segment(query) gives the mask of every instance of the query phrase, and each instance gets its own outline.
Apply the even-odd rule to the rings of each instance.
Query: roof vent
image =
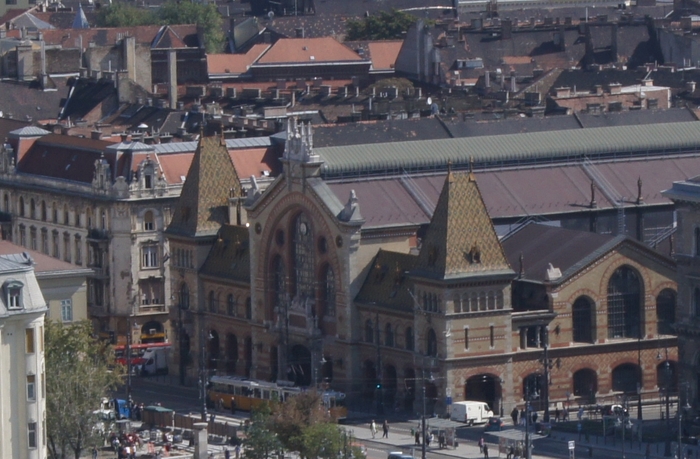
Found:
[[[562,277],[561,269],[553,267],[552,263],[548,263],[548,268],[546,274],[546,280],[549,281],[554,281]]]

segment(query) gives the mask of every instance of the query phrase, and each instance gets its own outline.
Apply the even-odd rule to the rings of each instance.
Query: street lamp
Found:
[[[206,347],[208,343],[208,340],[213,339],[213,335],[205,333],[203,320],[202,322],[201,327],[201,344],[200,367],[199,383],[200,385],[201,413],[201,422],[207,422],[207,392],[206,394],[207,387],[208,373],[205,362],[206,358]]]
[[[670,364],[668,358],[668,350],[666,347],[665,352],[665,358],[666,358],[664,367],[665,377],[665,405],[666,410],[665,417],[666,417],[665,428],[666,433],[665,437],[666,439],[665,443],[664,456],[671,456],[671,449],[670,426],[669,422],[670,412],[670,400],[669,398],[670,382],[671,377],[670,372]],[[660,352],[657,356],[657,360],[661,358]]]
[[[640,333],[638,337],[638,363],[639,381],[637,385],[638,398],[637,403],[637,420],[643,420],[642,407],[642,400],[643,378],[643,374],[641,358],[641,343],[642,333]]]

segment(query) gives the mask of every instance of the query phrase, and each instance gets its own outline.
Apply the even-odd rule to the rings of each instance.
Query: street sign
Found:
[[[575,448],[575,441],[571,440],[569,441],[568,442],[568,447],[569,451],[573,451]]]
[[[453,397],[449,396],[447,397],[446,398],[446,405],[451,405],[452,403],[452,398]]]

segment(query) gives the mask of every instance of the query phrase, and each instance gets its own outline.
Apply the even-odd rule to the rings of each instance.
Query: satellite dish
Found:
[[[428,97],[426,103],[428,106],[432,105],[432,98],[430,97]]]
[[[269,20],[272,20],[274,16],[274,12],[273,11],[269,11],[267,14]]]

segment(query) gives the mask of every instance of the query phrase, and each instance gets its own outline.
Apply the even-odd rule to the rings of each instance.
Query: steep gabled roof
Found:
[[[220,229],[222,225],[228,222],[228,198],[233,195],[241,196],[241,186],[238,175],[227,150],[225,141],[219,136],[206,137],[202,135],[190,167],[171,222],[167,230],[170,233],[191,237],[215,235]]]
[[[73,21],[72,29],[86,29],[91,27],[84,12],[81,4],[79,3],[77,12]]]
[[[417,260],[415,255],[406,254],[382,250],[380,249],[375,258],[355,301],[362,304],[375,305],[408,311],[413,311],[413,300],[409,294],[410,277],[406,274],[415,268]]]
[[[184,42],[174,30],[169,26],[163,26],[154,39],[151,48],[157,49],[178,48],[184,48],[188,46]]]
[[[332,37],[323,37],[319,38],[290,38],[278,40],[254,65],[299,64],[341,62],[347,62],[351,61],[360,62],[366,61],[352,50]]]
[[[495,274],[508,274],[512,272],[487,211],[473,173],[456,173],[448,172],[443,187],[421,248],[416,275],[438,279],[456,279],[474,275]]]

